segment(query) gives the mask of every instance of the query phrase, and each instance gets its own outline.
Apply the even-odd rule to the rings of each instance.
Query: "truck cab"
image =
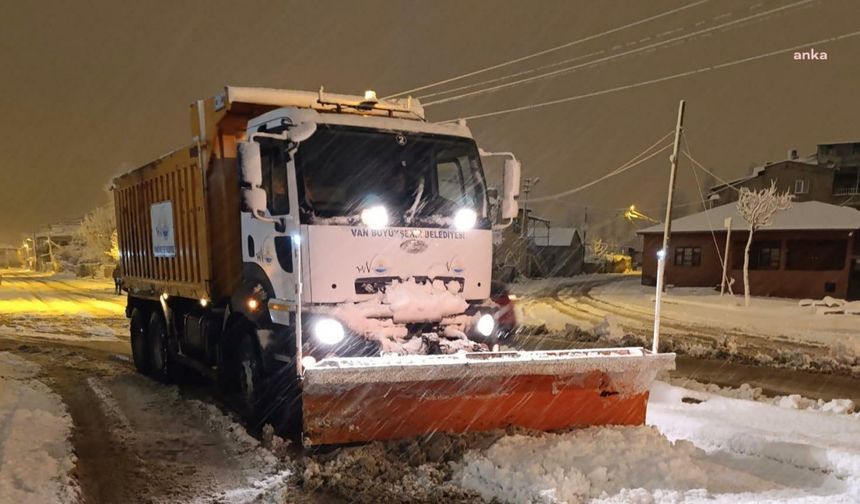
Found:
[[[241,223],[244,248],[242,257],[246,280],[259,281],[254,305],[267,307],[272,322],[287,326],[292,323],[288,314],[299,306],[302,313],[303,357],[318,360],[329,354],[430,353],[490,350],[495,338],[494,305],[489,301],[492,245],[492,232],[486,184],[478,149],[467,127],[461,124],[436,124],[402,118],[368,117],[288,107],[267,113],[248,122],[247,140],[239,146],[239,164],[244,196]]]

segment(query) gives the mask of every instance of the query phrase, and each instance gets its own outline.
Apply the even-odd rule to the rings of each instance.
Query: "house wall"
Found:
[[[848,298],[852,262],[860,258],[860,247],[855,246],[860,230],[850,233],[846,231],[770,231],[764,230],[756,232],[755,241],[779,241],[781,245],[780,252],[780,268],[775,270],[749,270],[751,295],[796,298],[821,298],[828,295],[839,298]],[[666,284],[688,287],[718,287],[722,276],[722,267],[711,233],[685,233],[673,234],[666,265]],[[817,271],[785,270],[788,251],[788,241],[797,239],[814,240],[846,240],[846,258],[842,269],[834,271]],[[656,253],[662,246],[662,234],[645,234],[643,238],[643,261],[642,284],[654,285],[656,281],[657,262]],[[701,247],[702,257],[700,266],[686,267],[674,265],[674,248],[683,246]],[[735,293],[743,292],[743,268],[730,268],[727,275],[734,280],[733,288]],[[724,230],[715,231],[716,241],[721,255],[724,251],[726,235]],[[741,230],[732,231],[732,242],[746,242],[748,232]],[[831,293],[826,289],[827,283],[834,284]],[[733,263],[732,251],[730,246],[729,265]]]
[[[759,190],[768,188],[772,180],[776,181],[777,191],[782,192],[787,191],[795,195],[794,201],[800,202],[809,201],[819,201],[827,203],[834,203],[833,189],[834,185],[834,169],[826,167],[811,165],[794,161],[784,161],[764,166],[763,173],[758,176],[736,185],[753,190]],[[738,200],[738,192],[730,188],[725,188],[718,192],[720,198],[714,205],[721,205]],[[798,178],[808,180],[809,188],[806,193],[795,194],[795,182]]]
[[[665,280],[667,284],[681,287],[718,286],[722,276],[722,264],[719,258],[725,244],[725,233],[716,234],[717,244],[720,248],[718,255],[713,236],[709,233],[693,233],[671,234],[672,240],[667,258]],[[645,234],[644,238],[642,262],[642,283],[648,285],[656,285],[657,253],[662,247],[663,234]],[[701,260],[699,266],[674,266],[674,250],[679,247],[699,247],[701,251]]]

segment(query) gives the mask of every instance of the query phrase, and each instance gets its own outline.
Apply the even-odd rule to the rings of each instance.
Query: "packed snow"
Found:
[[[75,501],[78,497],[78,488],[70,474],[75,464],[75,459],[69,439],[72,427],[72,421],[60,397],[37,378],[41,369],[38,365],[7,352],[0,352],[0,502],[62,503]]]

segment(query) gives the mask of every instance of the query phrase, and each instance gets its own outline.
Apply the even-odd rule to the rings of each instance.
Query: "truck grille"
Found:
[[[371,277],[367,278],[360,278],[356,279],[354,285],[356,294],[367,294],[384,293],[388,285],[390,285],[395,281],[400,281],[400,277]],[[447,285],[452,281],[457,282],[459,286],[457,292],[462,292],[465,284],[465,277],[443,276],[432,277],[426,276],[414,276],[416,283],[427,283],[438,280]]]

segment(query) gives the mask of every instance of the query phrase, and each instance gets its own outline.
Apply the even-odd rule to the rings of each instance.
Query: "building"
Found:
[[[791,209],[775,214],[773,225],[756,231],[750,253],[750,285],[752,295],[819,299],[825,296],[860,300],[860,210],[813,201],[792,203]],[[725,250],[727,233],[723,223],[731,218],[731,241],[728,254],[728,275],[733,281],[735,293],[743,289],[742,267],[747,236],[746,223],[738,213],[735,204],[728,204],[672,221],[670,248],[666,266],[666,284],[676,286],[719,287],[722,276],[721,257]],[[662,247],[663,223],[638,231],[643,237],[643,251],[642,284],[654,285],[656,281],[657,253]]]
[[[525,213],[521,209],[519,218],[510,226],[500,231],[494,231],[494,279],[509,282],[520,276],[532,278],[555,276],[571,276],[582,273],[585,253],[580,233],[576,229],[567,227],[553,227],[549,220],[532,215],[531,209]],[[524,214],[526,215],[526,229],[523,237],[522,223]]]
[[[779,162],[770,163],[754,168],[748,176],[710,188],[708,198],[714,207],[737,201],[738,194],[735,188],[745,187],[752,190],[768,188],[773,180],[780,192],[788,191],[794,194],[796,202],[814,201],[860,208],[860,142],[849,143],[823,144],[818,145],[816,154],[800,158],[795,150],[789,151],[787,159]]]
[[[0,268],[20,267],[20,264],[17,247],[12,245],[0,244]]]
[[[582,273],[585,254],[583,243],[580,234],[576,229],[568,227],[535,227],[530,230],[530,242],[536,258],[532,276],[555,277],[564,277],[576,275]]]
[[[33,238],[35,245],[35,265],[34,269],[42,271],[57,270],[57,254],[60,249],[72,243],[80,227],[80,221],[58,223],[49,225],[34,234]]]

